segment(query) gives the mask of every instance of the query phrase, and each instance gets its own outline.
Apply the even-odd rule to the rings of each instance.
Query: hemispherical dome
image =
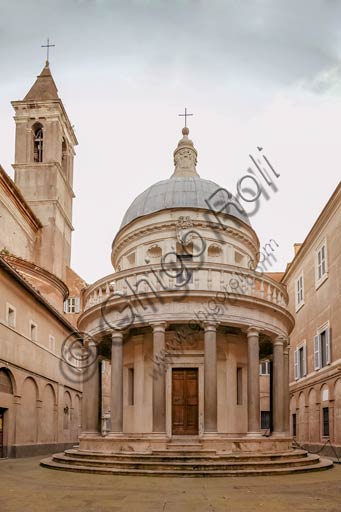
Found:
[[[250,225],[247,215],[234,197],[228,198],[227,191],[212,181],[200,178],[198,175],[194,176],[180,176],[174,175],[169,179],[160,181],[149,187],[135,199],[128,209],[122,221],[121,228],[138,218],[152,213],[167,209],[180,208],[189,208],[209,210],[226,213]]]

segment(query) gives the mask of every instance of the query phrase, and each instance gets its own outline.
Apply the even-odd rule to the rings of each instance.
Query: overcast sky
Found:
[[[259,145],[280,176],[276,181],[277,193],[268,189],[270,199],[261,201],[259,211],[250,219],[263,245],[273,238],[279,245],[276,251],[277,262],[273,269],[282,270],[293,255],[293,243],[302,241],[340,180],[341,158],[340,146],[341,130],[341,1],[337,0],[136,0],[20,1],[0,0],[0,162],[11,176],[14,156],[14,124],[11,100],[23,98],[44,65],[45,53],[41,46],[48,36],[57,47],[51,49],[51,69],[62,99],[79,140],[75,165],[74,225],[72,266],[89,283],[112,271],[110,260],[111,244],[126,210],[135,197],[154,182],[168,178],[173,172],[172,153],[180,137],[183,120],[177,116],[186,107],[195,114],[189,121],[190,135],[198,152],[198,171],[202,177],[210,179],[234,192],[238,181],[250,165],[249,153],[256,155]]]

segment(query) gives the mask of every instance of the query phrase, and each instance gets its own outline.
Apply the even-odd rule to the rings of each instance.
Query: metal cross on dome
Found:
[[[55,44],[50,44],[50,40],[51,39],[47,38],[47,43],[46,45],[42,45],[40,46],[47,49],[47,63],[49,60],[49,50],[51,47],[55,47]]]
[[[185,127],[187,127],[187,117],[195,115],[191,113],[187,113],[187,108],[185,108],[185,110],[184,114],[178,114],[178,116],[183,117],[185,117]]]

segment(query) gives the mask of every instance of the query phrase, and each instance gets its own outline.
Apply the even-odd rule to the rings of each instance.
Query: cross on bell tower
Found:
[[[56,46],[54,45],[56,44],[50,44],[50,40],[51,39],[47,38],[47,42],[46,45],[41,45],[42,48],[46,48],[47,54],[46,62],[48,63],[49,61],[49,49]]]

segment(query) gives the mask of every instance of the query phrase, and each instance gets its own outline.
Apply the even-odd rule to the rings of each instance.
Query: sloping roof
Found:
[[[0,184],[15,205],[16,208],[26,220],[28,222],[32,225],[33,229],[37,230],[42,227],[42,223],[39,219],[34,213],[24,198],[18,187],[10,177],[4,170],[0,164]]]
[[[37,79],[23,100],[34,100],[38,101],[53,100],[59,99],[58,91],[50,70],[48,60],[46,63],[41,73],[37,77]]]
[[[284,277],[284,273],[283,271],[279,271],[277,272],[265,272],[265,275],[278,282],[281,282],[283,275]]]
[[[34,299],[41,303],[51,314],[64,325],[67,329],[73,333],[78,334],[78,330],[69,322],[65,319],[63,315],[56,310],[40,293],[40,292],[33,287],[15,268],[0,255],[0,269],[2,269],[13,278],[17,281],[19,285],[26,289]]]

